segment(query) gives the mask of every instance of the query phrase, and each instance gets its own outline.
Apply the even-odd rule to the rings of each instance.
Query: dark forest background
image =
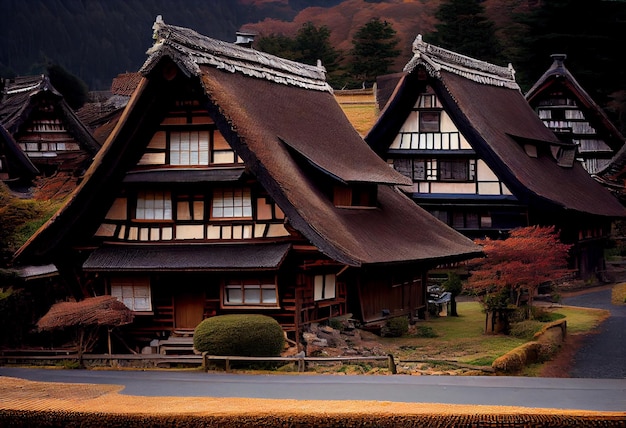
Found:
[[[192,28],[202,34],[226,41],[234,41],[237,30],[254,31],[260,38],[281,35],[294,38],[306,23],[327,30],[329,42],[338,53],[338,66],[350,64],[354,37],[371,19],[377,18],[393,27],[398,40],[397,55],[388,72],[400,71],[411,55],[411,43],[419,33],[425,40],[458,52],[501,65],[512,63],[523,91],[527,90],[551,64],[550,53],[565,53],[568,57],[566,65],[587,91],[605,110],[623,132],[626,128],[626,72],[622,66],[623,45],[626,40],[626,2],[622,0],[484,0],[131,0],[0,0],[0,77],[43,73],[52,65],[62,68],[85,82],[89,90],[107,90],[116,74],[139,70],[146,57],[145,52],[152,44],[152,26],[157,15],[162,15],[166,23]]]

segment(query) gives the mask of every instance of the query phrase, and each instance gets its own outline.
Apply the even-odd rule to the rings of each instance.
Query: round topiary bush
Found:
[[[283,331],[279,323],[270,316],[249,314],[234,314],[217,316],[205,319],[196,328],[194,334],[194,348],[200,352],[206,352],[211,355],[231,356],[278,356],[284,347],[285,340]]]

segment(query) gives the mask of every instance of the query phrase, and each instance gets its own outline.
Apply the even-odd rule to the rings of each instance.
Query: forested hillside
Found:
[[[411,55],[411,43],[418,34],[423,34],[426,42],[435,42],[442,23],[436,16],[441,3],[455,3],[451,0],[135,0],[0,0],[0,16],[4,17],[0,30],[0,77],[38,73],[43,72],[49,63],[56,63],[84,81],[90,90],[108,89],[113,77],[122,72],[138,70],[146,57],[144,52],[152,45],[151,27],[157,15],[162,15],[166,23],[192,28],[203,34],[226,41],[235,41],[235,31],[242,29],[254,31],[261,37],[277,33],[293,38],[306,22],[330,31],[329,42],[341,54],[340,61],[346,63],[352,48],[353,37],[361,27],[374,17],[392,24],[399,40],[397,48],[400,52],[391,71],[399,71]],[[574,0],[483,0],[478,2],[484,9],[485,18],[494,25],[495,33],[492,39],[479,41],[498,43],[502,48],[499,56],[489,60],[500,65],[513,64],[519,82],[525,91],[551,64],[550,53],[565,53],[568,57],[566,64],[580,82],[617,122],[622,130],[626,128],[626,71],[621,65],[621,52],[626,30],[626,1],[592,0],[585,2]],[[455,42],[462,34],[451,37],[451,46],[443,46],[463,54],[461,41]]]
[[[151,28],[157,15],[162,15],[167,23],[192,28],[203,34],[226,41],[234,41],[236,31],[245,23],[256,22],[268,17],[285,20],[292,20],[303,7],[319,4],[332,6],[341,0],[321,0],[277,1],[268,2],[256,0],[86,0],[1,0],[0,13],[2,20],[0,27],[0,76],[20,75],[43,72],[46,62],[55,62],[82,79],[91,90],[107,89],[113,77],[121,72],[137,70],[145,59],[145,51],[152,45]]]

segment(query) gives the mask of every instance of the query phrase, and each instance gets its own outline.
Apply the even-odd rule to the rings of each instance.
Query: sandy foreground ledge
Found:
[[[604,412],[557,409],[541,409],[520,407],[406,403],[375,401],[312,401],[234,398],[188,397],[148,397],[123,395],[119,393],[124,387],[115,385],[73,384],[38,382],[0,376],[0,426],[24,426],[46,420],[44,426],[126,426],[140,422],[146,426],[270,426],[300,427],[319,426],[381,427],[428,426],[492,426],[497,427],[607,426],[626,427],[626,412]]]

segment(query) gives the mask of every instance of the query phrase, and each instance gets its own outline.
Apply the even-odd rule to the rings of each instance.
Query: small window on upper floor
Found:
[[[458,159],[448,160],[440,159],[438,162],[439,180],[444,181],[474,181],[476,168],[475,167],[475,160],[471,159]]]
[[[213,197],[211,209],[211,218],[218,219],[245,218],[252,218],[252,209],[251,192],[249,188],[218,188],[213,191]]]
[[[373,183],[353,183],[349,185],[334,185],[333,202],[336,207],[376,207],[377,203],[377,185]]]
[[[137,195],[137,201],[136,205],[135,218],[139,220],[172,220],[172,202],[171,193],[168,191],[140,191]]]
[[[440,132],[440,118],[441,114],[437,111],[419,111],[419,132],[425,133],[426,132]]]
[[[210,134],[209,130],[193,130],[189,131],[178,131],[170,132],[169,138],[170,146],[170,165],[208,165],[209,161],[209,148]]]

